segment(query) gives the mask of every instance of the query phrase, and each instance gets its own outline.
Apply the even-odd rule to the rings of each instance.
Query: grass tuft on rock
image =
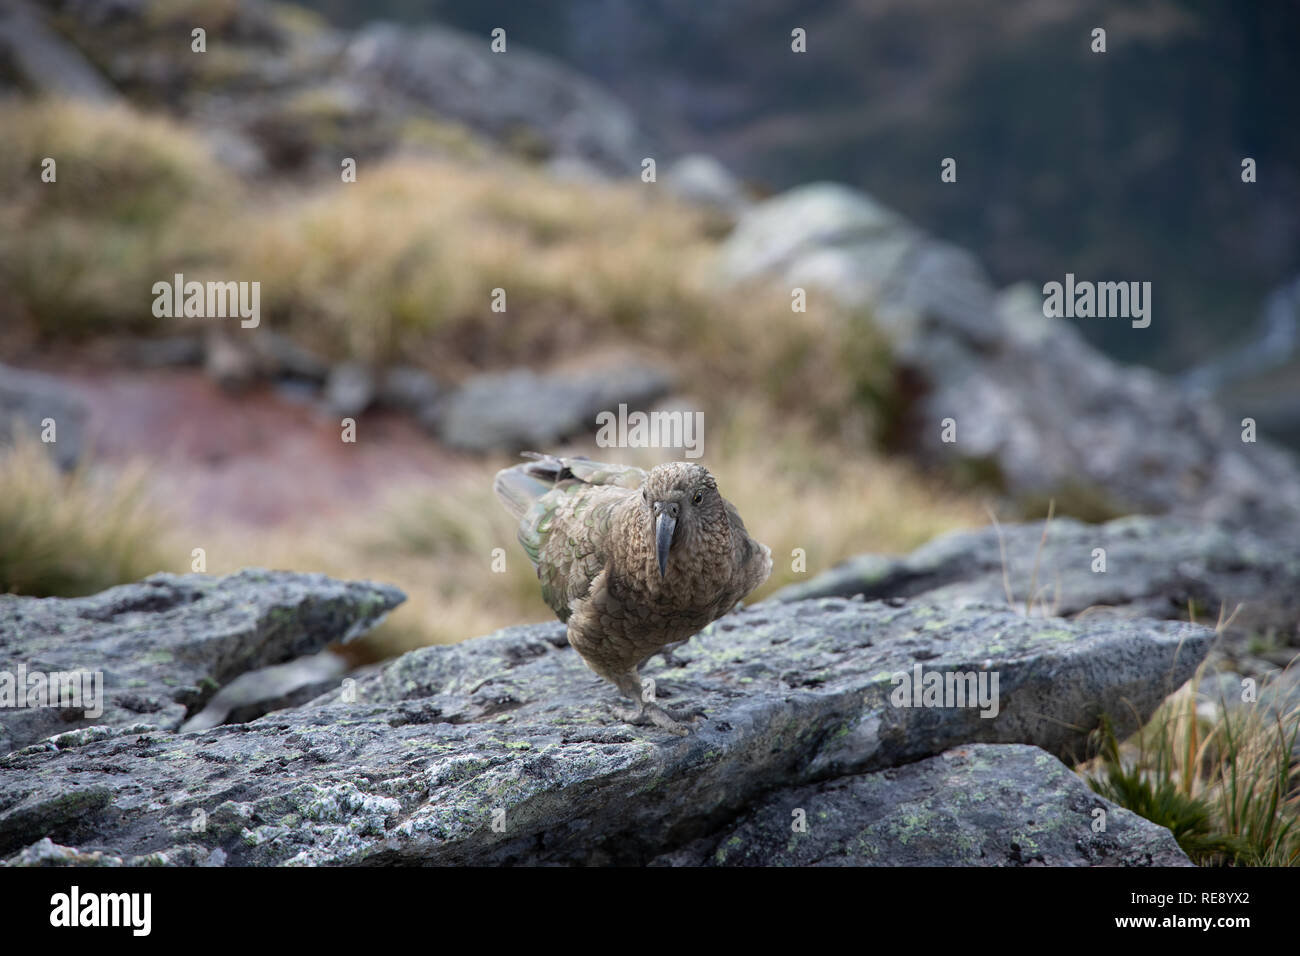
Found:
[[[1233,701],[1200,691],[1205,672],[1204,664],[1195,678],[1165,701],[1142,730],[1121,745],[1107,720],[1092,737],[1097,756],[1082,769],[1092,790],[1155,823],[1168,827],[1190,858],[1200,865],[1237,866],[1300,866],[1300,772],[1295,745],[1300,734],[1300,706],[1283,710],[1265,703],[1268,687],[1262,688],[1259,701]]]

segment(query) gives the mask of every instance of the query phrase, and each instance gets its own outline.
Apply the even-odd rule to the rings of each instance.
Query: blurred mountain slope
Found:
[[[512,39],[555,56],[595,78],[628,103],[662,150],[711,152],[742,176],[778,190],[820,178],[847,182],[879,196],[933,234],[978,251],[998,284],[1059,279],[1069,270],[1084,277],[1153,280],[1160,312],[1148,335],[1133,336],[1101,324],[1080,324],[1084,336],[1118,358],[1172,370],[1195,364],[1246,338],[1268,290],[1300,272],[1300,128],[1294,121],[1300,78],[1293,49],[1300,34],[1300,4],[1195,0],[1004,0],[992,5],[956,0],[647,0],[635,4],[604,0],[523,5],[507,0],[307,0],[341,24],[381,16],[413,22],[435,19],[484,36],[495,26],[508,26]],[[944,156],[958,159],[958,183],[940,184],[938,165]],[[797,25],[808,31],[808,54],[790,54],[790,30]],[[1258,160],[1259,182],[1242,184],[1239,164],[1246,155]],[[1094,26],[1107,29],[1107,53],[1094,55],[1089,47]]]

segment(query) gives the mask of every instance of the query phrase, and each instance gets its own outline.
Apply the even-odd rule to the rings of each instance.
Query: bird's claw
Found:
[[[682,724],[656,702],[642,702],[639,706],[630,708],[611,704],[611,711],[615,717],[635,725],[643,725],[649,722],[677,736],[687,736],[691,729]],[[692,716],[701,716],[700,712],[692,712]]]

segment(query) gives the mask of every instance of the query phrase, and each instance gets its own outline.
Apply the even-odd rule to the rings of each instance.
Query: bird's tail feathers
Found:
[[[529,474],[549,481],[553,484],[574,476],[565,460],[550,454],[525,451],[520,456],[531,460],[530,464],[515,466]]]
[[[639,487],[646,474],[641,468],[596,462],[585,456],[559,457],[545,453],[521,452],[529,461],[498,472],[494,484],[495,491],[509,512],[517,519],[524,515],[534,501],[561,483],[575,481],[587,484],[616,486],[633,489]]]
[[[498,472],[494,480],[494,491],[509,513],[516,519],[520,519],[535,501],[554,487],[554,480],[536,475],[531,470],[538,466],[527,464],[521,464]]]

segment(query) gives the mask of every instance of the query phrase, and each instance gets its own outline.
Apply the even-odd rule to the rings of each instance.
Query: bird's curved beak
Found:
[[[661,578],[666,574],[666,567],[677,521],[677,506],[673,504],[661,504],[656,505],[655,530],[657,560]]]

